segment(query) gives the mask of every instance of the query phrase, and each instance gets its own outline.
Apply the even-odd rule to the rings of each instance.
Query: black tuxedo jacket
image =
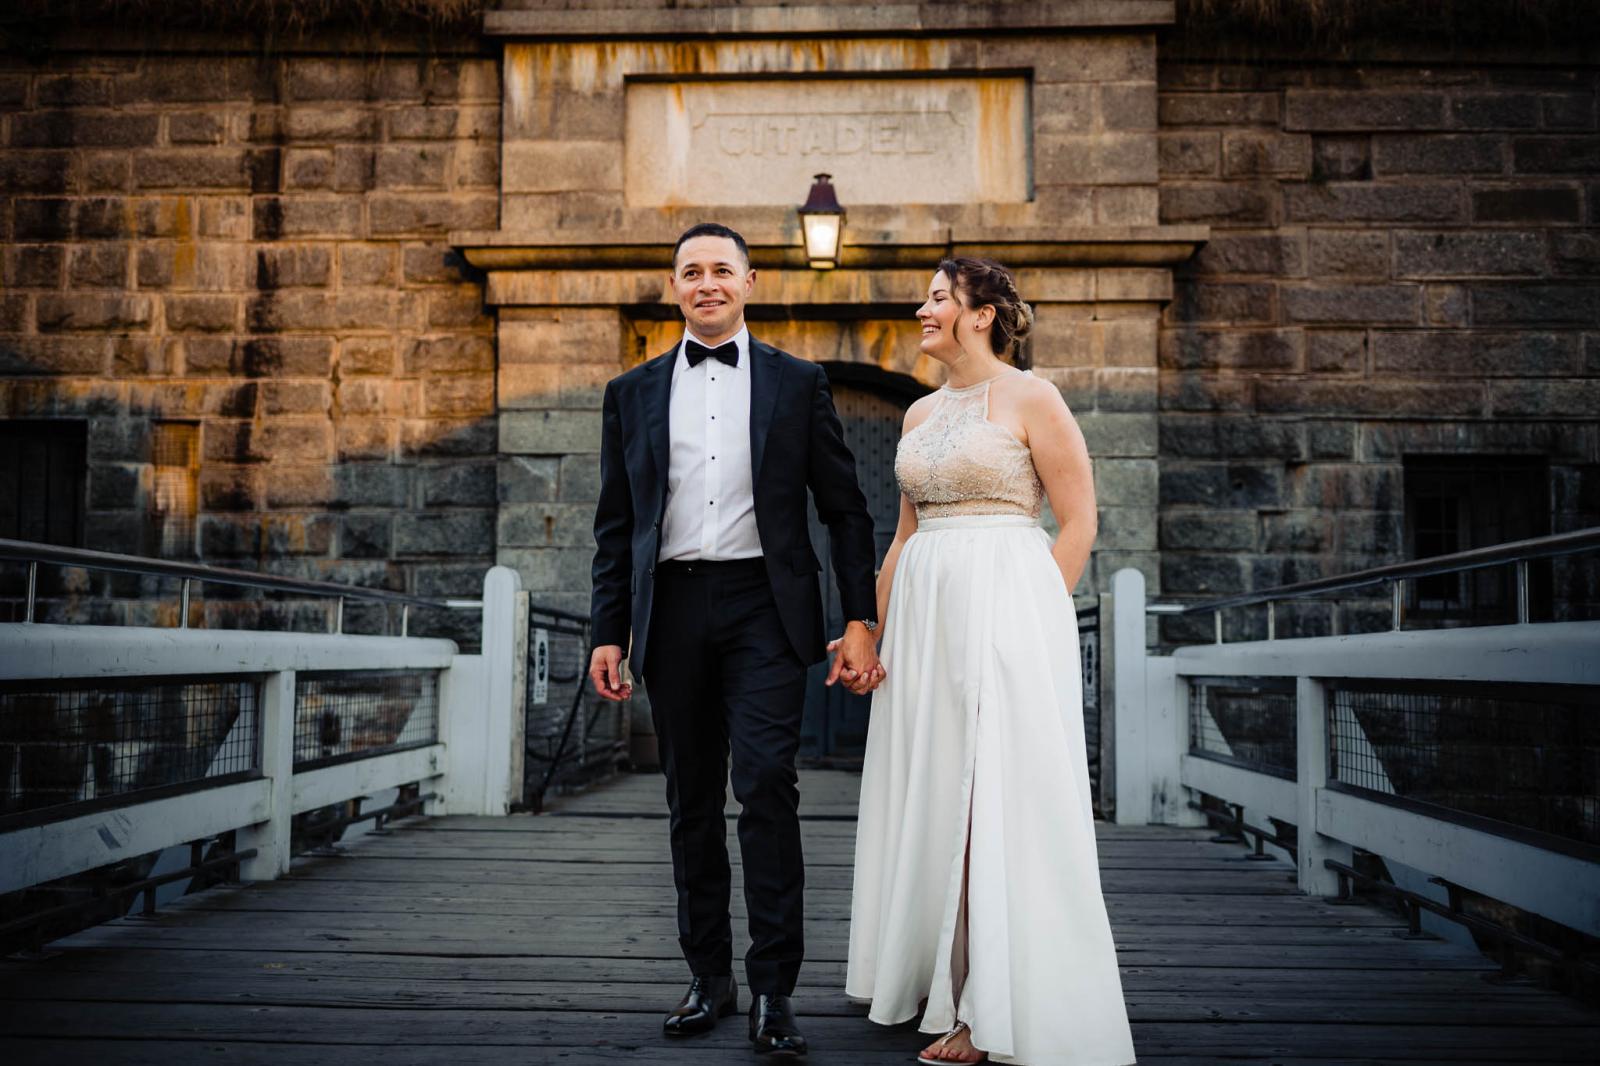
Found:
[[[755,517],[768,576],[787,637],[804,663],[816,663],[827,655],[818,574],[821,567],[808,535],[807,488],[812,493],[820,520],[829,528],[834,566],[845,619],[876,619],[873,526],[822,368],[750,338],[750,447]],[[594,530],[597,549],[592,568],[592,635],[595,646],[613,644],[632,649],[628,656],[635,673],[643,674],[668,477],[670,386],[678,347],[611,380],[603,398],[600,488]]]

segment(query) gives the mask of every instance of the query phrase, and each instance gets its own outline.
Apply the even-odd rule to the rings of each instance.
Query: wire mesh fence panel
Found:
[[[218,783],[216,779],[255,773],[259,768],[259,680],[253,677],[230,676],[199,679],[171,678],[100,681],[56,680],[0,683],[0,825],[66,816],[78,805],[109,806],[162,792]]]
[[[1295,681],[1291,678],[1198,678],[1190,678],[1189,721],[1190,753],[1291,780],[1296,779],[1297,741]]]
[[[296,675],[294,750],[294,769],[301,770],[433,744],[438,741],[438,670],[391,669],[379,670],[303,672]]]
[[[525,797],[536,806],[547,791],[569,789],[611,773],[627,749],[629,705],[599,699],[586,680],[590,650],[587,626],[562,617],[543,614],[537,604],[530,609],[525,734]]]
[[[1079,613],[1078,621],[1080,664],[1082,679],[1082,711],[1090,781],[1091,795],[1098,798],[1100,794],[1101,770],[1101,745],[1100,670],[1101,666],[1098,613],[1098,608]]]
[[[1329,695],[1329,777],[1337,786],[1504,823],[1508,826],[1600,848],[1600,688],[1588,686],[1385,681],[1369,683],[1340,682]]]

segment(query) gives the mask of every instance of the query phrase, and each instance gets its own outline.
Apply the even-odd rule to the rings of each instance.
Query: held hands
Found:
[[[593,649],[589,671],[589,676],[596,691],[602,698],[613,701],[620,701],[632,697],[632,683],[624,680],[622,671],[623,649],[617,645],[600,645]]]
[[[825,683],[830,686],[842,680],[848,690],[857,695],[865,695],[875,689],[886,678],[886,671],[879,659],[873,634],[862,623],[853,621],[847,624],[844,635],[831,641],[827,646],[828,651],[836,653]]]

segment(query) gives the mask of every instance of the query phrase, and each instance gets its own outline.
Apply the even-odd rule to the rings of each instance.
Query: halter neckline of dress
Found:
[[[1020,368],[1011,367],[1006,370],[968,386],[954,387],[947,383],[940,386],[943,391],[958,394],[968,393],[989,385],[998,379],[1024,373]]]

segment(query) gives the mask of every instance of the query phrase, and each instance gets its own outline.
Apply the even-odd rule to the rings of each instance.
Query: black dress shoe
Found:
[[[762,995],[754,996],[750,1012],[750,1036],[757,1054],[769,1055],[775,1058],[799,1058],[806,1054],[807,1044],[796,1023],[789,997],[785,995]]]
[[[737,984],[732,975],[697,976],[693,979],[683,1000],[664,1020],[663,1029],[666,1036],[685,1036],[708,1032],[714,1028],[719,1018],[734,1014],[737,1010]]]

